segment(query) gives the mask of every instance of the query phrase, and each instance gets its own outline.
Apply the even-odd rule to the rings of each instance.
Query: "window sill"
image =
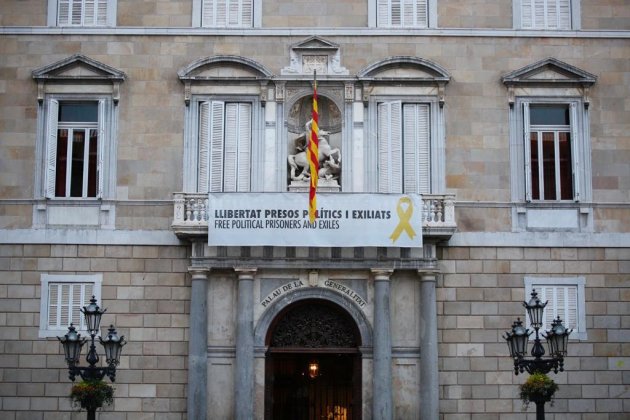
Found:
[[[513,231],[517,232],[532,231],[559,232],[593,232],[593,212],[591,206],[575,202],[536,202],[534,203],[520,203],[514,206],[512,211]]]
[[[80,198],[61,198],[57,199],[47,199],[39,201],[34,205],[33,224],[33,228],[66,227],[82,227],[102,229],[113,229],[115,221],[115,207],[113,203],[95,198],[84,199]]]

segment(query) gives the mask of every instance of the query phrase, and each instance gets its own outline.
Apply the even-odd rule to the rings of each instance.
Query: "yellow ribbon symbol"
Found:
[[[404,230],[412,240],[416,234],[413,228],[409,223],[411,219],[413,212],[413,203],[409,197],[401,197],[398,202],[396,210],[400,221],[391,235],[390,238],[393,242],[397,242],[396,241]],[[403,204],[407,205],[406,209],[403,209]]]

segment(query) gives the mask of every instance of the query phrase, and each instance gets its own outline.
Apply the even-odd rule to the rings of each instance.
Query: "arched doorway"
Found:
[[[287,307],[275,318],[268,331],[266,342],[268,349],[265,366],[265,418],[276,420],[356,420],[361,419],[361,357],[359,349],[361,339],[356,323],[346,311],[334,303],[319,299],[310,299],[297,302]]]

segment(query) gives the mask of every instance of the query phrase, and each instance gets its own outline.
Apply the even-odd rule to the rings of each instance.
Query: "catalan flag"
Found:
[[[316,211],[317,206],[316,201],[316,192],[318,181],[319,164],[318,139],[318,116],[317,93],[317,89],[316,72],[314,72],[314,85],[312,111],[312,120],[310,136],[308,143],[307,157],[310,169],[309,209],[309,217],[310,223],[314,223],[317,216]]]

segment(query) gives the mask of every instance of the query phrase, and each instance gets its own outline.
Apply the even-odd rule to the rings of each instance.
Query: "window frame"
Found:
[[[86,28],[103,27],[115,27],[117,24],[117,0],[107,0],[107,8],[106,25],[87,25],[83,24],[79,25],[59,25],[59,0],[48,0],[47,26],[52,27]],[[86,0],[82,0],[83,4]]]
[[[368,27],[373,28],[378,28],[390,30],[411,29],[422,29],[437,28],[438,26],[437,0],[426,0],[427,6],[427,13],[426,11],[427,20],[426,25],[423,26],[419,25],[403,26],[401,21],[401,26],[381,25],[379,21],[378,4],[379,0],[370,0],[368,3]]]
[[[426,194],[438,194],[445,190],[443,173],[444,169],[444,117],[442,104],[437,96],[429,95],[371,95],[369,102],[369,119],[366,129],[375,135],[366,135],[367,139],[374,139],[368,143],[366,150],[367,157],[366,162],[368,173],[368,191],[379,192],[379,159],[378,155],[379,143],[378,108],[379,104],[391,102],[401,102],[401,107],[406,104],[426,104],[429,108],[428,146],[429,152],[429,178],[428,182],[429,190]],[[420,180],[416,180],[418,189],[416,193],[420,193]],[[404,173],[403,172],[401,181],[404,189]],[[401,162],[401,173],[403,170],[403,162]],[[401,117],[401,124],[404,122]]]
[[[581,276],[573,277],[528,277],[524,277],[525,295],[528,301],[532,291],[536,286],[551,287],[560,287],[575,286],[577,290],[576,297],[576,320],[577,326],[567,326],[567,320],[561,317],[564,326],[575,329],[568,338],[575,340],[587,340],[586,319],[585,288],[585,277]],[[530,328],[530,321],[525,311],[526,327]],[[549,329],[551,325],[543,325],[540,331],[543,332]],[[553,305],[553,301],[549,301],[548,305]],[[530,340],[535,338],[531,335]]]
[[[193,0],[192,9],[192,27],[211,28],[215,29],[220,28],[237,28],[241,29],[256,28],[262,27],[262,0],[251,0],[252,4],[252,24],[248,26],[238,26],[230,25],[220,26],[204,25],[204,0]]]
[[[69,325],[62,328],[52,328],[48,325],[49,309],[48,303],[51,284],[63,283],[76,284],[91,284],[93,294],[97,300],[101,300],[102,282],[103,274],[41,274],[40,283],[41,287],[40,300],[40,313],[39,330],[38,334],[39,338],[45,338],[61,336],[67,333],[67,329]],[[75,326],[79,332],[86,333],[86,328],[81,329],[79,326]],[[86,300],[92,298],[86,296]]]
[[[200,154],[201,127],[200,112],[201,104],[215,102],[249,104],[251,108],[251,117],[250,122],[251,132],[250,145],[249,192],[260,191],[262,187],[261,164],[252,157],[261,155],[261,133],[265,132],[260,127],[260,123],[263,119],[261,115],[263,109],[260,105],[260,98],[253,95],[194,95],[186,109],[187,130],[185,130],[185,143],[190,146],[185,149],[192,151],[187,159],[191,166],[185,165],[184,174],[184,183],[190,190],[206,193],[210,191],[209,185],[204,189],[201,184],[203,176],[203,171],[200,165],[202,158]],[[212,177],[208,166],[208,181]],[[222,139],[225,143],[225,134]]]
[[[586,180],[590,179],[590,138],[588,130],[588,113],[581,97],[521,96],[516,97],[512,112],[515,123],[513,145],[517,147],[516,159],[512,159],[512,165],[517,164],[518,172],[514,174],[514,167],[512,172],[517,181],[516,189],[513,181],[513,199],[533,204],[565,204],[577,203],[590,200],[591,194],[590,183]],[[573,198],[569,200],[532,200],[531,158],[530,141],[531,126],[529,122],[529,109],[531,105],[567,105],[570,111],[571,157],[573,192]]]
[[[116,124],[116,108],[110,95],[94,94],[48,94],[45,99],[42,109],[42,116],[43,124],[42,135],[43,165],[42,176],[38,177],[42,185],[36,190],[40,191],[41,196],[53,201],[68,200],[93,201],[113,197],[116,181],[114,177],[116,161],[116,149],[113,135]],[[59,123],[59,117],[53,119],[53,113],[58,112],[58,105],[63,102],[98,102],[98,119],[97,123],[98,135],[96,197],[57,197],[54,188],[56,173],[56,159],[54,170],[52,166],[52,160],[56,155],[56,143]]]
[[[580,7],[581,0],[569,0],[570,14],[570,27],[565,29],[551,28],[547,27],[541,28],[527,28],[523,27],[523,16],[522,12],[523,8],[523,0],[512,0],[513,12],[513,27],[516,29],[538,31],[556,31],[581,30],[581,5]]]

